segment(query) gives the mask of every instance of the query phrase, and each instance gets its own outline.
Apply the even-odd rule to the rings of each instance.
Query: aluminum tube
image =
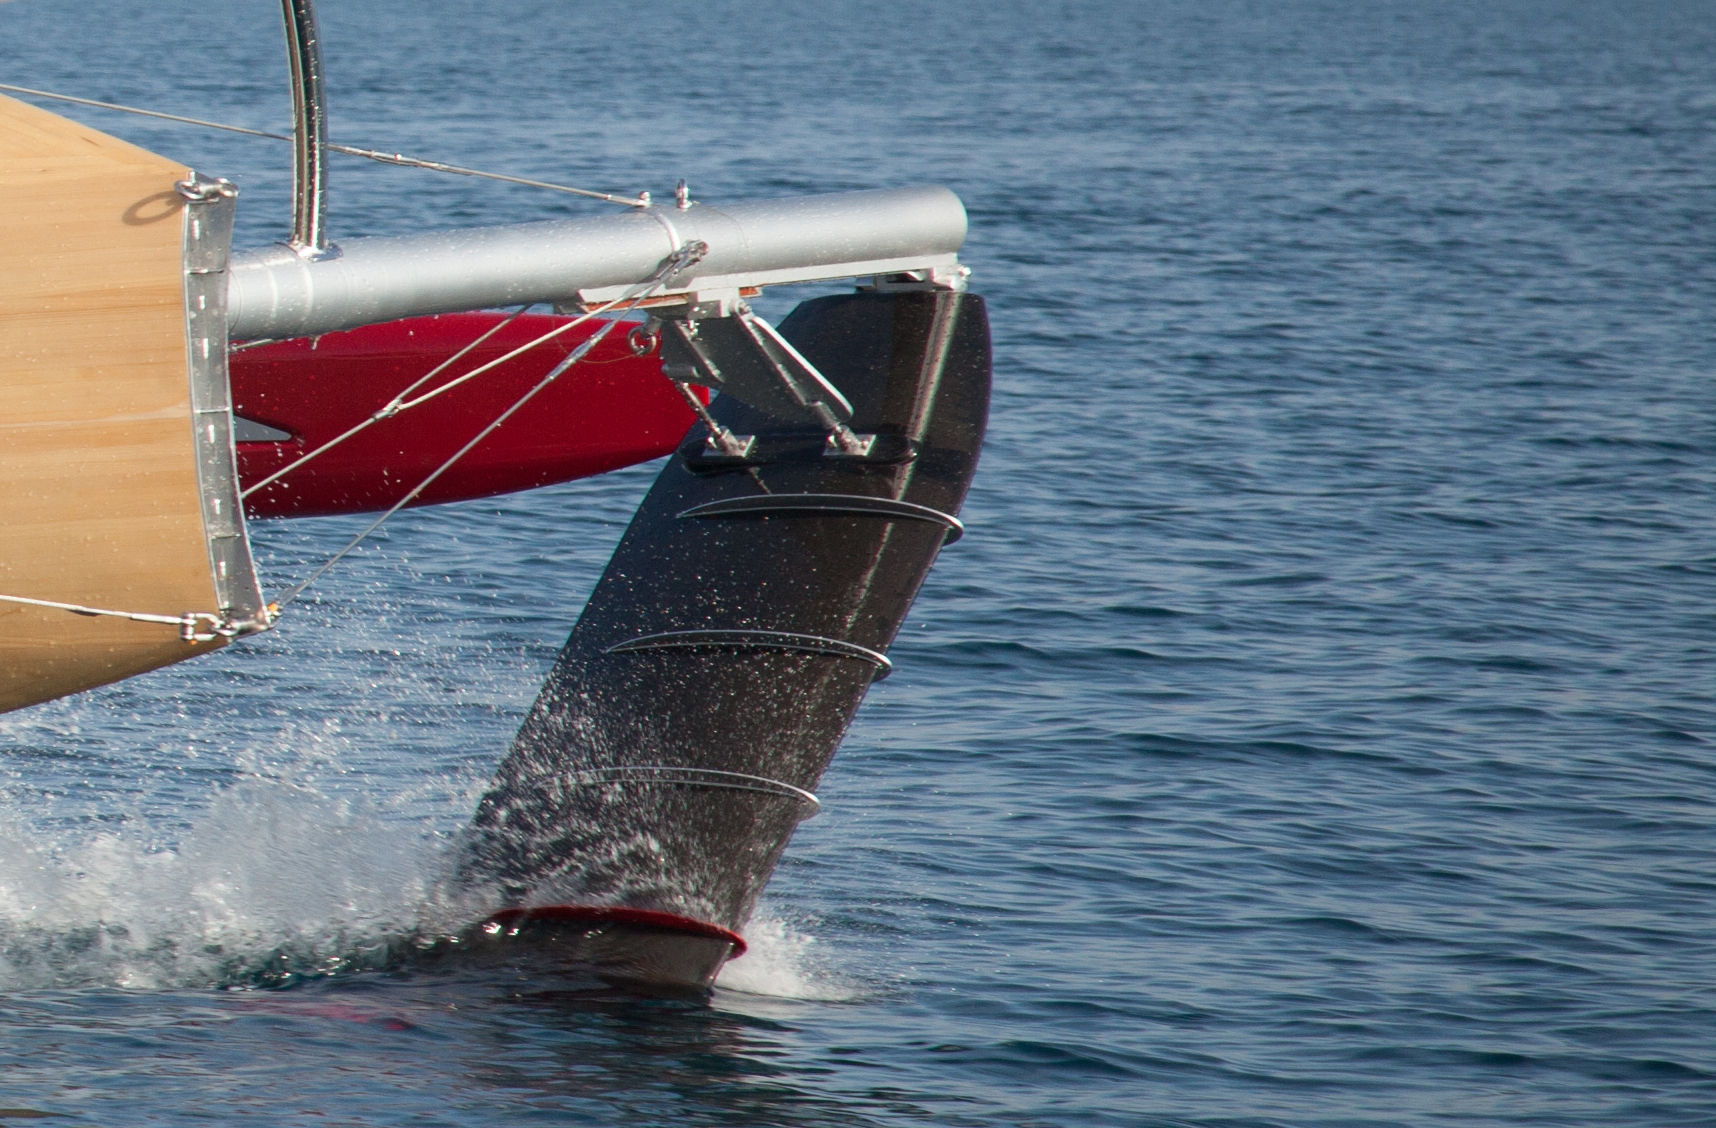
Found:
[[[572,299],[580,292],[633,284],[649,276],[681,244],[703,240],[710,248],[702,262],[669,281],[668,292],[698,290],[700,278],[720,286],[841,277],[946,264],[963,244],[967,219],[960,199],[944,187],[923,187],[747,202],[722,207],[652,208],[593,218],[354,240],[341,245],[332,257],[307,261],[283,245],[239,253],[231,261],[227,327],[232,340],[281,339],[324,333],[413,316]]]
[[[301,253],[315,254],[326,250],[329,243],[326,229],[327,165],[327,117],[319,33],[313,0],[282,0],[294,107],[294,223],[290,245]]]

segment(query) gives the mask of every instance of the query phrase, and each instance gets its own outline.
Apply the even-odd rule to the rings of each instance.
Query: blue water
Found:
[[[680,175],[706,200],[941,181],[967,200],[974,288],[990,298],[998,361],[993,427],[960,542],[943,557],[821,792],[828,813],[802,827],[750,933],[754,945],[704,1005],[453,971],[371,971],[385,950],[447,924],[433,891],[444,842],[466,816],[654,470],[403,516],[270,636],[129,683],[0,719],[0,1106],[64,1113],[77,1124],[1188,1125],[1683,1125],[1716,1123],[1716,331],[1716,3],[1378,0],[580,5],[323,0],[335,138],[607,189],[668,191]],[[0,79],[279,129],[289,121],[277,11],[269,2],[18,0],[0,4]],[[335,237],[587,213],[601,206],[418,172],[340,163],[335,170]],[[284,147],[79,110],[79,117],[242,184],[240,245],[281,234],[290,179]],[[255,527],[270,584],[294,580],[355,526],[332,519]]]

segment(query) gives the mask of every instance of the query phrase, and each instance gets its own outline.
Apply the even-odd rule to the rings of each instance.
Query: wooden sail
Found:
[[[215,350],[187,319],[187,291],[206,306],[211,282],[188,273],[189,202],[175,185],[193,175],[186,167],[79,124],[0,96],[0,595],[167,616],[222,612],[235,582],[245,609],[255,614],[258,600],[238,514],[239,560],[232,551],[230,523],[217,545],[222,503],[221,448],[231,465],[230,415],[193,400],[197,346],[210,352],[224,386],[224,275],[218,275],[220,328]],[[176,626],[0,601],[0,712],[48,700],[186,659],[225,643],[222,636],[186,642]]]

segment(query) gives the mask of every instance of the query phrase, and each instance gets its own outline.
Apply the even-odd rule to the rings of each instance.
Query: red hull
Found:
[[[738,933],[711,923],[674,913],[617,906],[553,905],[500,910],[467,936],[470,950],[585,966],[609,981],[696,990],[711,988],[723,964],[746,953],[746,942]]]
[[[413,505],[430,505],[512,492],[590,476],[667,455],[676,447],[696,418],[661,370],[659,357],[633,355],[623,325],[434,483]],[[247,487],[366,419],[417,380],[505,318],[501,313],[472,313],[413,319],[245,349],[230,358],[235,415],[291,434],[287,441],[237,443],[240,480]],[[250,517],[311,516],[379,510],[390,507],[483,429],[601,326],[595,321],[568,332],[421,406],[381,421],[245,500]],[[428,392],[572,319],[525,314],[414,394]]]

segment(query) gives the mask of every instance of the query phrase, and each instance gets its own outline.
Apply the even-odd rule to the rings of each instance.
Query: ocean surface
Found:
[[[990,437],[959,541],[944,554],[832,770],[748,932],[753,947],[704,1003],[386,962],[396,947],[446,926],[433,887],[444,858],[656,468],[400,516],[265,637],[127,683],[0,718],[0,1124],[51,1112],[70,1125],[712,1125],[1327,1126],[1716,1125],[1716,2],[1352,0],[571,5],[521,0],[323,0],[334,139],[590,187],[666,195],[681,176],[702,201],[943,182],[969,206],[972,287],[990,300],[998,379]],[[278,7],[267,0],[14,0],[0,4],[0,80],[276,130],[290,126]],[[338,237],[603,212],[561,195],[337,159],[331,223]],[[279,238],[288,224],[289,147],[80,108],[74,116],[241,184],[239,245]],[[252,527],[270,588],[298,580],[359,524],[332,518]],[[804,295],[780,292],[760,306],[778,318]]]

